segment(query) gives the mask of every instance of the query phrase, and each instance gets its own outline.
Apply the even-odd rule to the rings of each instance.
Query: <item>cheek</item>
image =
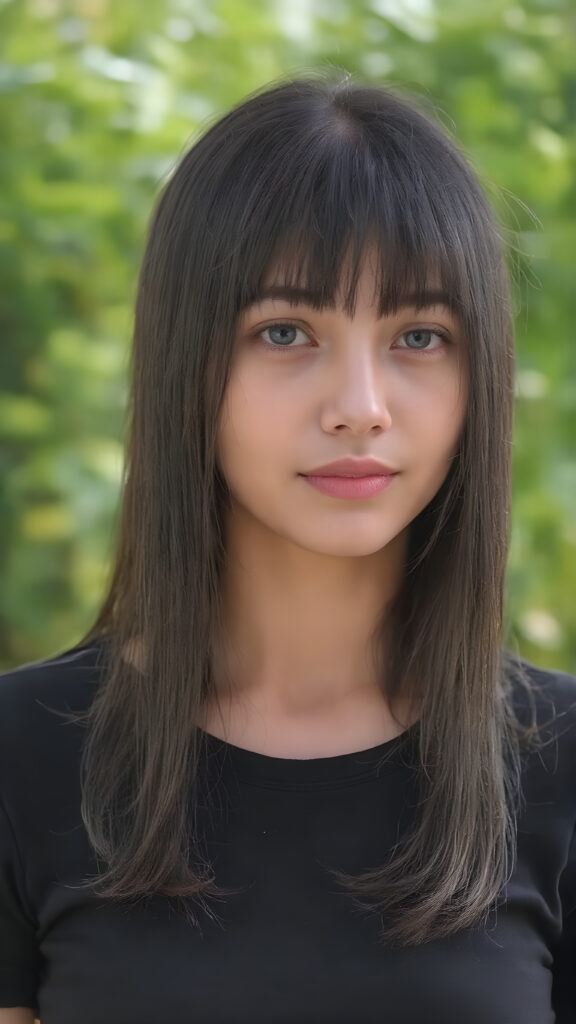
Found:
[[[460,381],[454,380],[437,389],[423,390],[410,404],[405,406],[406,428],[413,436],[415,450],[428,457],[442,459],[451,457],[457,447],[465,421],[467,397],[466,388]]]
[[[252,465],[256,474],[259,465],[266,457],[266,453],[281,449],[283,436],[290,433],[286,409],[281,404],[271,388],[246,376],[238,375],[229,384],[223,403],[218,434],[218,454],[219,462],[226,475],[234,473],[235,467],[243,466],[244,472]]]

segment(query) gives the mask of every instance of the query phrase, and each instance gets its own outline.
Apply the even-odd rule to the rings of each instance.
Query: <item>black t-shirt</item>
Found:
[[[0,1007],[32,1006],[45,1024],[158,1024],[167,1020],[191,1024],[554,1024],[576,1023],[576,723],[576,678],[527,667],[542,692],[537,704],[543,721],[560,711],[553,743],[525,757],[516,865],[505,891],[506,899],[483,929],[465,930],[452,937],[409,948],[394,948],[379,941],[379,915],[358,913],[327,867],[357,875],[382,863],[415,800],[417,724],[400,738],[362,752],[306,760],[275,758],[236,747],[207,735],[206,778],[217,782],[213,812],[203,825],[217,885],[241,890],[215,906],[217,921],[201,914],[201,934],[159,896],[133,905],[113,904],[75,886],[97,870],[80,814],[80,759],[83,728],[52,712],[85,709],[94,695],[102,669],[98,643],[0,674]]]

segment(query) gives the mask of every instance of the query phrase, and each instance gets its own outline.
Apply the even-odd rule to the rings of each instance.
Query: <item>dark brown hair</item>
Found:
[[[418,701],[422,710],[417,729],[421,794],[416,825],[381,867],[357,878],[333,872],[360,910],[386,911],[381,937],[402,944],[418,943],[484,922],[512,868],[522,734],[513,711],[511,680],[502,656],[502,621],[508,534],[513,387],[512,319],[501,235],[478,178],[435,117],[393,89],[361,84],[348,75],[310,75],[256,92],[211,127],[183,157],[161,195],[152,220],[139,280],[131,368],[130,410],[120,521],[109,587],[94,624],[77,646],[105,639],[102,682],[85,717],[82,815],[103,871],[89,883],[102,897],[129,899],[157,893],[177,900],[191,922],[201,927],[192,907],[197,902],[214,915],[210,899],[234,895],[219,888],[193,826],[204,735],[198,727],[205,701],[214,694],[212,655],[223,633],[219,585],[226,556],[223,525],[230,497],[215,456],[220,411],[229,375],[234,327],[240,310],[255,297],[269,267],[281,268],[286,281],[312,290],[320,306],[333,298],[345,277],[346,304],[352,309],[362,256],[373,245],[379,257],[381,312],[393,311],[408,289],[422,297],[431,279],[447,293],[464,329],[469,397],[458,453],[438,494],[411,525],[409,567],[392,611],[374,636],[375,650],[387,630],[388,701],[405,695]],[[146,656],[138,663],[125,656],[142,641]]]

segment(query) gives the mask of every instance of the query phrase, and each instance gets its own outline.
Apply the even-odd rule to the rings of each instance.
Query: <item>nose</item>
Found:
[[[390,429],[392,421],[389,403],[389,383],[385,379],[385,372],[382,364],[373,352],[361,351],[359,346],[350,346],[349,355],[331,375],[322,411],[322,427],[328,432],[347,429],[356,434],[364,434],[375,430],[386,431]]]

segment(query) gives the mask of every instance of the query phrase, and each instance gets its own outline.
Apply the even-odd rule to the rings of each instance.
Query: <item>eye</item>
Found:
[[[261,339],[266,348],[280,351],[297,347],[303,347],[292,344],[298,334],[307,339],[306,332],[296,324],[288,322],[279,322],[267,326],[257,333],[257,337]],[[269,341],[265,336],[267,333],[269,336]]]
[[[303,348],[310,339],[306,331],[294,322],[280,321],[271,324],[255,332],[255,336],[268,351],[283,352],[290,351],[296,348]],[[432,353],[441,350],[450,339],[447,333],[437,328],[431,328],[417,327],[401,334],[393,347],[415,352]],[[302,344],[295,344],[299,335],[303,340]]]
[[[405,332],[399,337],[399,342],[405,341],[405,345],[397,343],[397,347],[403,348],[414,351],[435,351],[441,348],[449,340],[447,334],[443,331],[426,328],[416,328]]]

